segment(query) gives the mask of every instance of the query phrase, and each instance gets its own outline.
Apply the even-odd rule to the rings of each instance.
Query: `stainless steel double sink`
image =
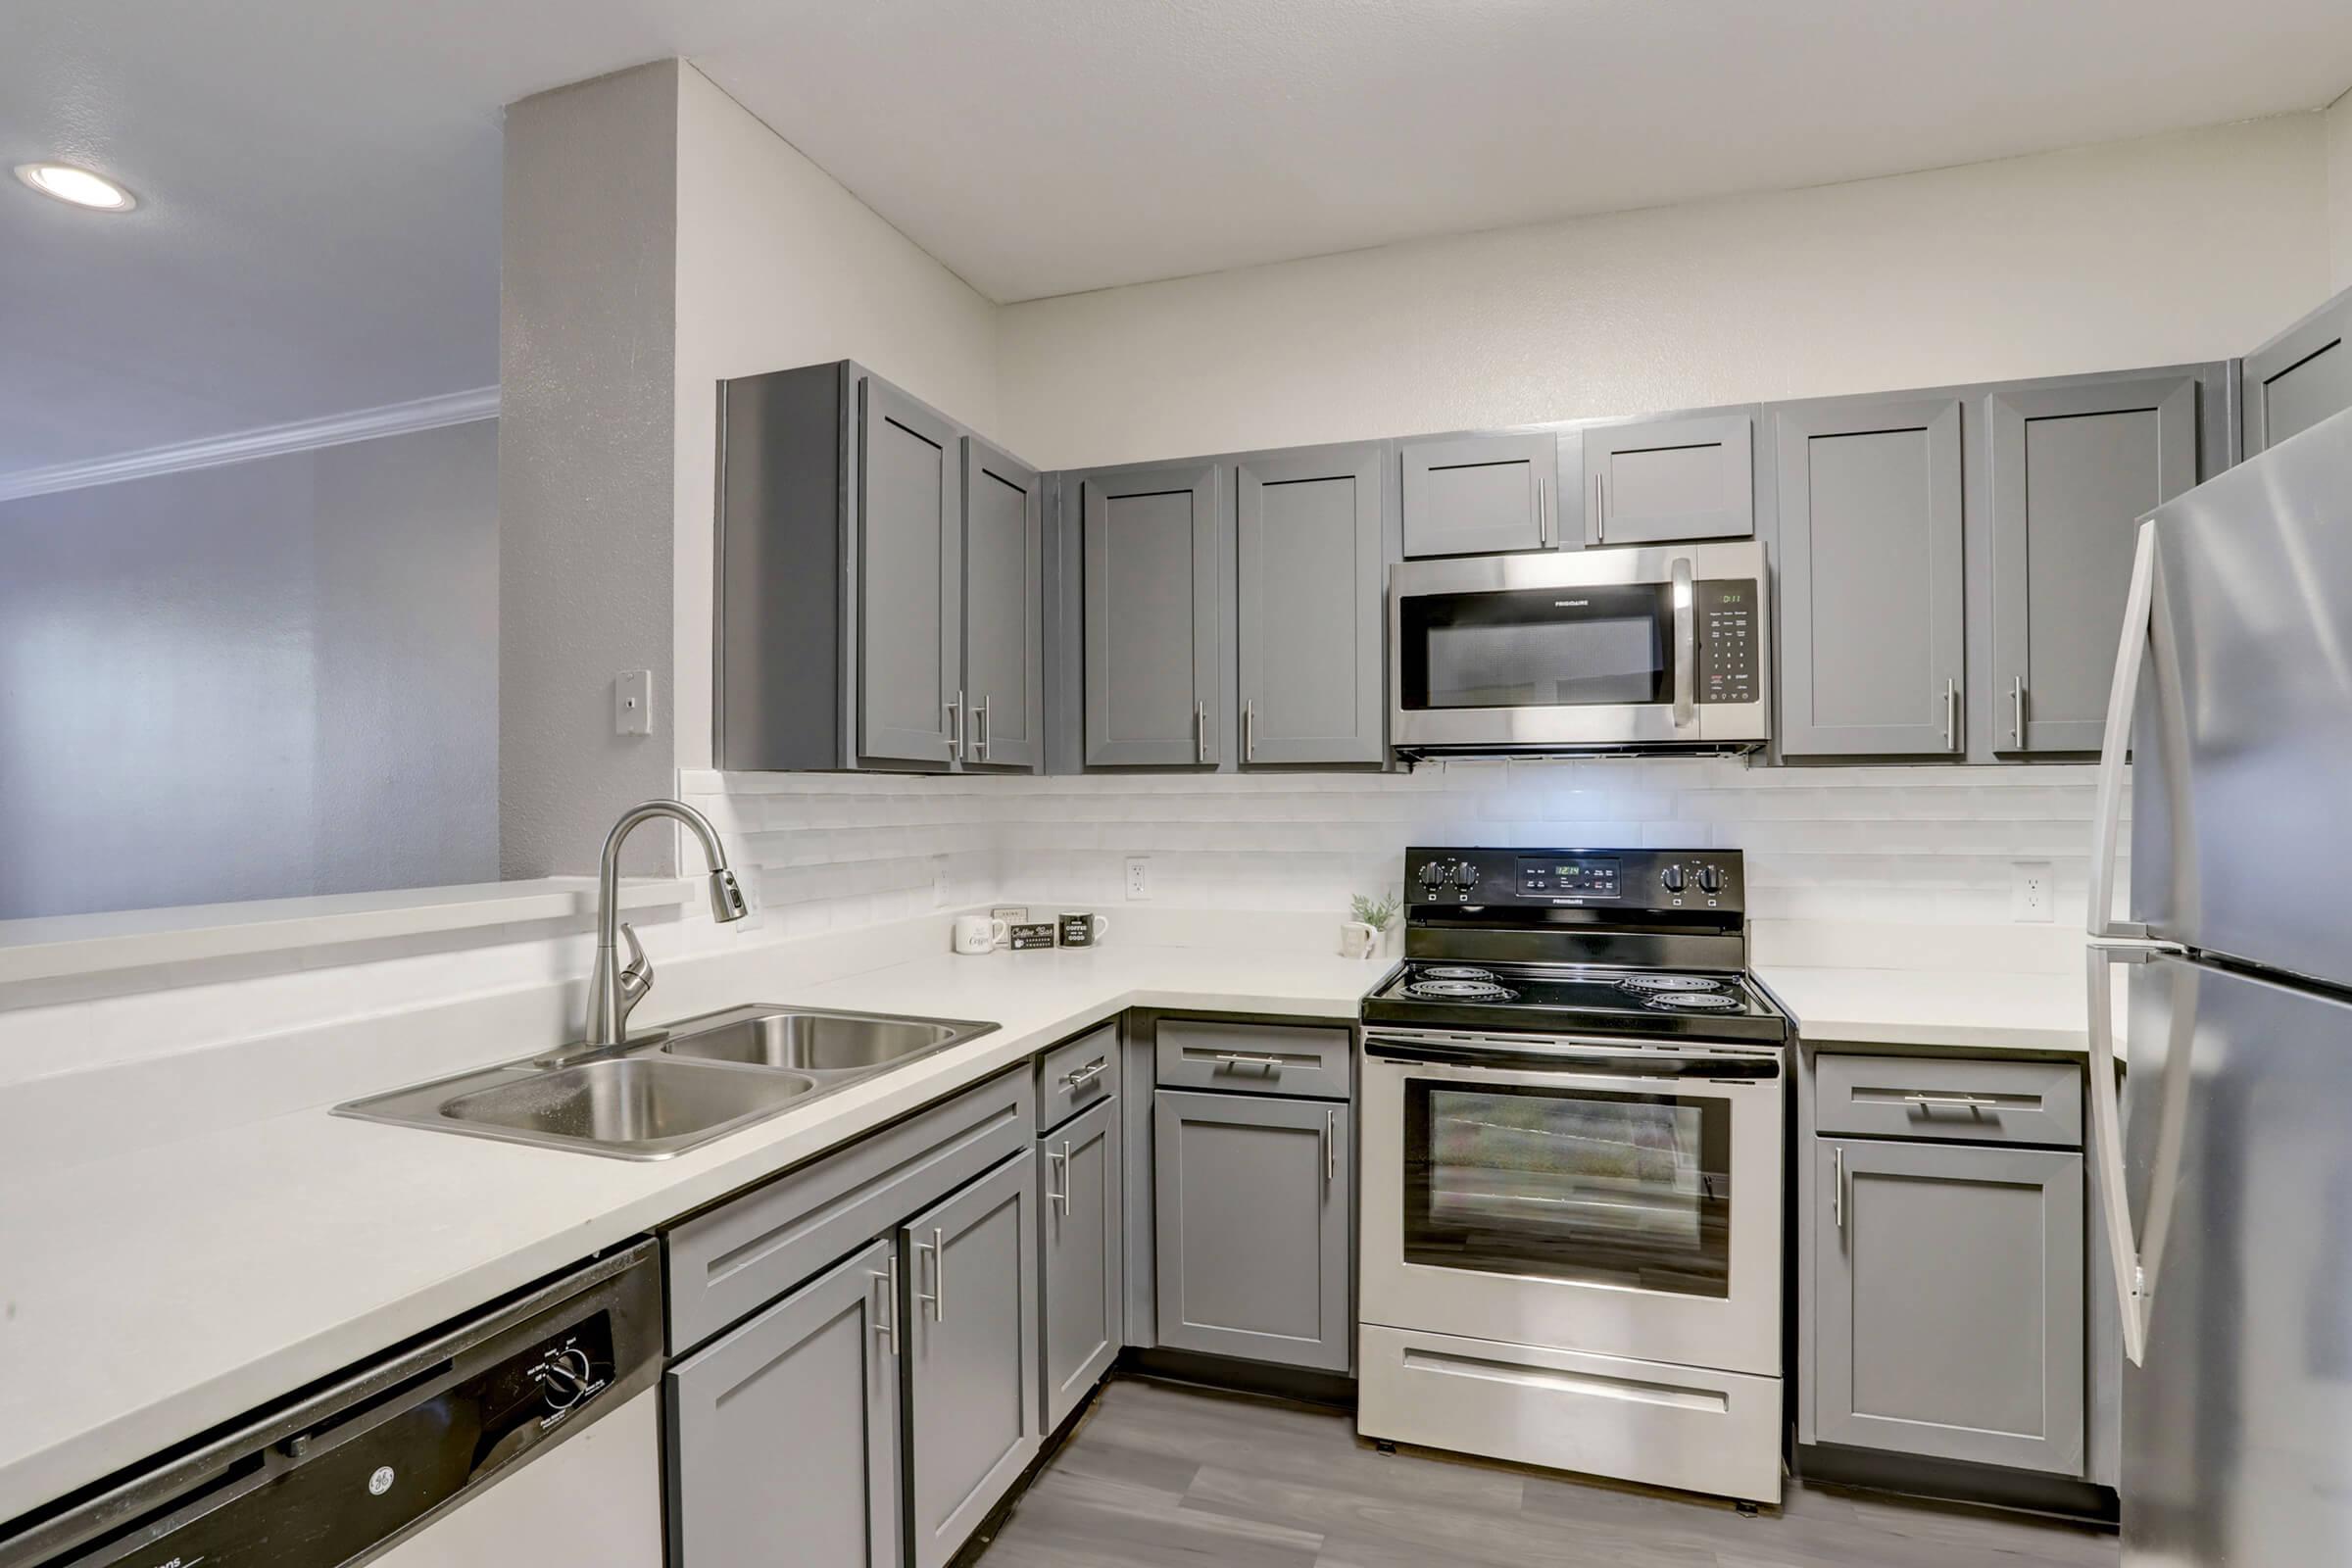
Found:
[[[336,1105],[333,1113],[363,1119],[636,1160],[660,1159],[685,1152],[828,1094],[986,1034],[994,1023],[754,1004],[687,1019],[607,1054],[544,1065],[534,1058],[471,1072]]]

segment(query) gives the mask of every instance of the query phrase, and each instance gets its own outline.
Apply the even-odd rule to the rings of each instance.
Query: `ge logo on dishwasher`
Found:
[[[374,1470],[368,1478],[368,1489],[371,1495],[382,1496],[391,1487],[395,1479],[395,1472],[391,1466],[380,1466]]]

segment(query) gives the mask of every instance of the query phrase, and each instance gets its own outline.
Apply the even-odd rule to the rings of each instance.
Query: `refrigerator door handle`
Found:
[[[2150,518],[2139,523],[2096,776],[2087,922],[2087,933],[2094,939],[2112,937],[2146,938],[2146,927],[2114,918],[2114,893],[2120,818],[2127,782],[2125,774],[2138,691],[2153,624],[2157,573],[2154,523]],[[2103,973],[2104,963],[2093,965]]]
[[[2175,966],[2176,987],[2162,1065],[2156,1079],[2160,1100],[2148,1109],[2161,1118],[2144,1226],[2135,1232],[2127,1189],[2112,1016],[2111,964],[2178,956],[2184,951],[2173,944],[2122,938],[2093,941],[2085,950],[2093,1157],[2097,1163],[2101,1223],[2118,1298],[2124,1354],[2132,1365],[2142,1365],[2161,1259],[2174,1209],[2185,1131],[2190,1059],[2196,1008],[2197,971],[2193,965]]]

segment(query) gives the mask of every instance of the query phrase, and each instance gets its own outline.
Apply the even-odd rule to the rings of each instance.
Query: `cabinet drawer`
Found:
[[[1351,1031],[1345,1027],[1269,1025],[1163,1018],[1155,1027],[1155,1076],[1158,1087],[1218,1090],[1344,1100],[1350,1098],[1353,1044]]]
[[[1006,1157],[1029,1150],[1035,1135],[1034,1086],[1027,1066],[1000,1076],[894,1126],[790,1172],[713,1210],[687,1220],[666,1234],[669,1344],[673,1354],[693,1347]]]
[[[1120,1073],[1120,1044],[1117,1024],[1106,1024],[1050,1050],[1041,1057],[1039,1068],[1037,1131],[1043,1132],[1058,1125],[1072,1115],[1112,1099],[1118,1092]]]
[[[2082,1068],[2066,1062],[1959,1060],[1943,1058],[1838,1054],[1817,1058],[1817,1131],[1832,1134],[2079,1147],[2082,1141]]]

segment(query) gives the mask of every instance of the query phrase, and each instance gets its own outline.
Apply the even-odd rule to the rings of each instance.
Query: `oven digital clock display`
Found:
[[[1611,858],[1521,857],[1518,861],[1518,891],[1524,895],[1608,899],[1621,896],[1621,860]]]

